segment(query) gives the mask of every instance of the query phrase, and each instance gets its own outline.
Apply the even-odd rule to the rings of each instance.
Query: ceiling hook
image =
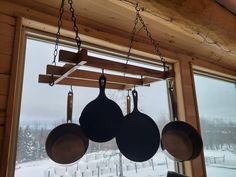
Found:
[[[73,93],[73,89],[71,84],[70,87],[70,92]]]

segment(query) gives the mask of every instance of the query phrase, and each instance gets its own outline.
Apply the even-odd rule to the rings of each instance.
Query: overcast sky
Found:
[[[199,76],[195,76],[195,83],[197,95],[197,99],[199,108],[199,114],[203,116],[209,118],[223,118],[228,120],[230,119],[236,121],[236,87],[235,83],[232,83],[216,79],[201,76],[197,75]]]
[[[54,45],[33,40],[28,40],[27,45],[25,64],[22,99],[21,110],[21,121],[38,120],[61,120],[66,118],[66,112],[67,94],[70,88],[69,86],[60,86],[56,85],[52,87],[46,84],[38,84],[38,75],[46,73],[46,65],[51,63],[53,59],[53,53]],[[222,81],[207,78],[199,76],[195,77],[200,116],[201,115],[211,118],[218,117],[224,117],[228,119],[236,119],[236,93],[235,84],[229,83]],[[169,116],[168,109],[168,105],[166,89],[166,85],[163,81],[146,88],[138,88],[139,96],[139,106],[142,111],[155,119],[162,116]],[[98,89],[93,88],[73,87],[74,93],[74,110],[73,112],[74,122],[78,122],[80,114],[83,108],[98,95]],[[111,93],[107,93],[108,96],[116,97],[115,99],[122,108],[125,109],[125,101],[127,92],[120,92],[114,91]]]

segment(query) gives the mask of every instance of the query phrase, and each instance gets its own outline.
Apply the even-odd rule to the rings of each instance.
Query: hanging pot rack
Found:
[[[86,69],[88,70],[80,69],[84,66],[100,69],[104,72],[104,70],[115,71],[124,75],[106,74],[107,80],[107,88],[110,89],[127,90],[131,89],[135,85],[148,86],[152,83],[161,80],[169,78],[174,77],[175,74],[173,70],[166,70],[165,60],[161,54],[159,50],[159,45],[152,37],[139,13],[142,9],[138,7],[138,3],[136,6],[136,14],[135,23],[132,32],[127,59],[126,63],[121,63],[104,59],[98,58],[93,56],[89,56],[87,50],[81,48],[81,42],[80,38],[78,34],[79,29],[76,23],[76,17],[74,13],[74,9],[72,5],[73,4],[72,0],[68,0],[70,7],[69,9],[71,13],[71,19],[73,23],[73,29],[75,33],[75,39],[78,49],[77,53],[64,50],[59,50],[59,57],[58,61],[65,64],[62,66],[56,66],[56,58],[58,54],[58,47],[60,36],[60,31],[62,23],[62,17],[64,10],[64,6],[65,0],[62,0],[60,10],[60,15],[58,21],[58,30],[56,34],[56,39],[54,52],[53,54],[54,58],[52,64],[47,66],[46,74],[39,74],[39,83],[44,83],[48,84],[52,86],[56,84],[65,85],[91,87],[99,87],[98,80],[101,74],[92,70]],[[137,31],[136,29],[138,21],[142,23],[143,27],[146,32],[149,39],[154,47],[157,54],[160,58],[163,65],[164,71],[160,71],[143,67],[133,65],[129,64],[129,59],[134,38]],[[137,77],[126,76],[128,73]]]
[[[99,69],[104,69],[106,70],[135,75],[141,78],[124,76],[112,74],[106,74],[107,80],[107,88],[110,89],[126,90],[130,89],[135,85],[150,86],[151,83],[161,80],[169,78],[174,77],[175,74],[173,70],[165,71],[160,71],[146,68],[129,64],[121,63],[99,58],[93,56],[89,56],[86,49],[83,49],[78,53],[62,50],[59,51],[59,62],[65,63],[63,66],[47,65],[46,74],[39,74],[39,83],[44,83],[49,84],[52,80],[52,74],[54,78],[54,84],[67,85],[81,86],[88,87],[98,87],[98,79],[101,73],[88,70],[81,70],[80,67],[83,66],[87,66]]]

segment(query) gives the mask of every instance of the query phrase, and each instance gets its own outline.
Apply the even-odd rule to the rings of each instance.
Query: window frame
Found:
[[[26,47],[27,43],[27,39],[33,39],[41,41],[49,42],[50,43],[54,43],[55,41],[53,34],[44,32],[29,28],[23,26],[22,18],[18,18],[17,21],[16,38],[19,38],[15,42],[16,47],[13,47],[18,49],[13,59],[12,70],[11,87],[15,89],[10,89],[10,94],[15,95],[9,99],[12,104],[8,104],[8,109],[13,113],[10,117],[12,118],[6,121],[6,132],[9,137],[9,142],[4,142],[4,152],[7,156],[6,158],[10,160],[6,164],[5,162],[6,176],[14,177],[16,161],[17,144],[19,124],[20,113],[21,103],[21,99],[23,84],[24,70]],[[101,52],[104,54],[118,56],[118,57],[125,56],[120,53],[99,48],[95,46],[91,46],[90,44],[85,44],[85,49],[91,49],[96,52]],[[60,44],[64,46],[77,48],[75,47],[77,46],[73,43],[73,39],[61,36]],[[130,59],[137,62],[141,62],[145,61],[150,64],[155,64],[162,67],[162,63],[151,61],[150,62],[145,59],[140,57],[136,56]],[[175,163],[175,169],[180,172],[182,168],[180,164]],[[174,66],[169,65],[171,69]]]
[[[43,40],[45,40],[45,38],[53,43],[53,34],[49,32],[44,32],[48,29],[48,25],[26,18],[24,18],[18,15],[15,35],[14,48],[14,53],[12,61],[11,74],[9,94],[7,110],[7,117],[5,127],[5,133],[3,145],[2,170],[1,175],[6,176],[13,177],[14,175],[16,147],[16,139],[18,135],[17,131],[19,122],[19,111],[21,99],[21,92],[23,80],[24,62],[25,57],[26,37],[31,35]],[[236,72],[232,70],[226,68],[203,60],[197,59],[196,60],[192,57],[180,54],[178,54],[175,59],[170,59],[171,63],[175,64],[176,79],[175,77],[176,82],[178,107],[179,116],[185,117],[186,109],[184,106],[184,97],[186,97],[186,93],[184,93],[183,88],[185,85],[181,79],[180,75],[184,75],[184,73],[186,68],[179,66],[185,59],[187,63],[191,63],[190,64],[187,69],[200,71],[223,77],[230,79],[236,80]],[[188,162],[182,164],[178,162],[177,169],[181,172],[190,171],[186,173],[191,175],[191,169],[195,168]],[[141,53],[139,57],[137,54],[133,57],[142,58],[152,62],[157,60],[153,58],[152,59],[153,55],[147,55],[146,54],[144,58]],[[120,54],[124,56],[126,54],[119,49],[110,50],[113,55]],[[63,41],[71,41],[64,45],[71,44],[72,38],[68,37],[63,37],[62,43]],[[98,48],[98,45],[86,44],[92,48]],[[188,73],[188,77],[193,77],[193,72]],[[55,27],[51,27],[49,31],[53,31],[53,29],[57,27],[53,26]],[[194,171],[200,170],[204,171],[203,167]],[[101,51],[107,51],[104,49],[100,48]],[[196,93],[191,96],[196,97]],[[195,111],[197,112],[197,107],[195,107]],[[195,171],[193,175],[197,174]],[[146,57],[150,56],[150,58]]]

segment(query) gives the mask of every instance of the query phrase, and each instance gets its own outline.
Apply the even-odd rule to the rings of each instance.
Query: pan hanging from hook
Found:
[[[61,164],[69,164],[74,162],[78,160],[85,154],[88,147],[89,142],[87,138],[82,131],[81,127],[77,124],[72,123],[73,101],[73,92],[72,87],[71,89],[68,93],[67,100],[67,122],[58,126],[51,131],[48,136],[46,140],[46,151],[49,157],[55,162]]]
[[[174,120],[165,125],[165,126],[162,131],[161,138],[161,146],[165,153],[171,158],[177,161],[183,161],[192,160],[199,156],[202,150],[203,146],[202,138],[196,129],[188,123],[181,121],[178,120],[177,111],[177,105],[175,92],[174,87],[174,81],[172,80],[168,80],[168,92],[170,96],[171,106],[172,104],[173,118]]]
[[[102,69],[102,73],[99,79],[99,94],[97,98],[86,105],[82,112],[80,117],[79,120],[81,127],[88,138],[93,141],[98,142],[105,142],[110,140],[116,136],[120,128],[123,117],[124,117],[122,112],[121,109],[118,104],[108,98],[107,97],[105,93],[106,83],[106,78],[103,70]]]

